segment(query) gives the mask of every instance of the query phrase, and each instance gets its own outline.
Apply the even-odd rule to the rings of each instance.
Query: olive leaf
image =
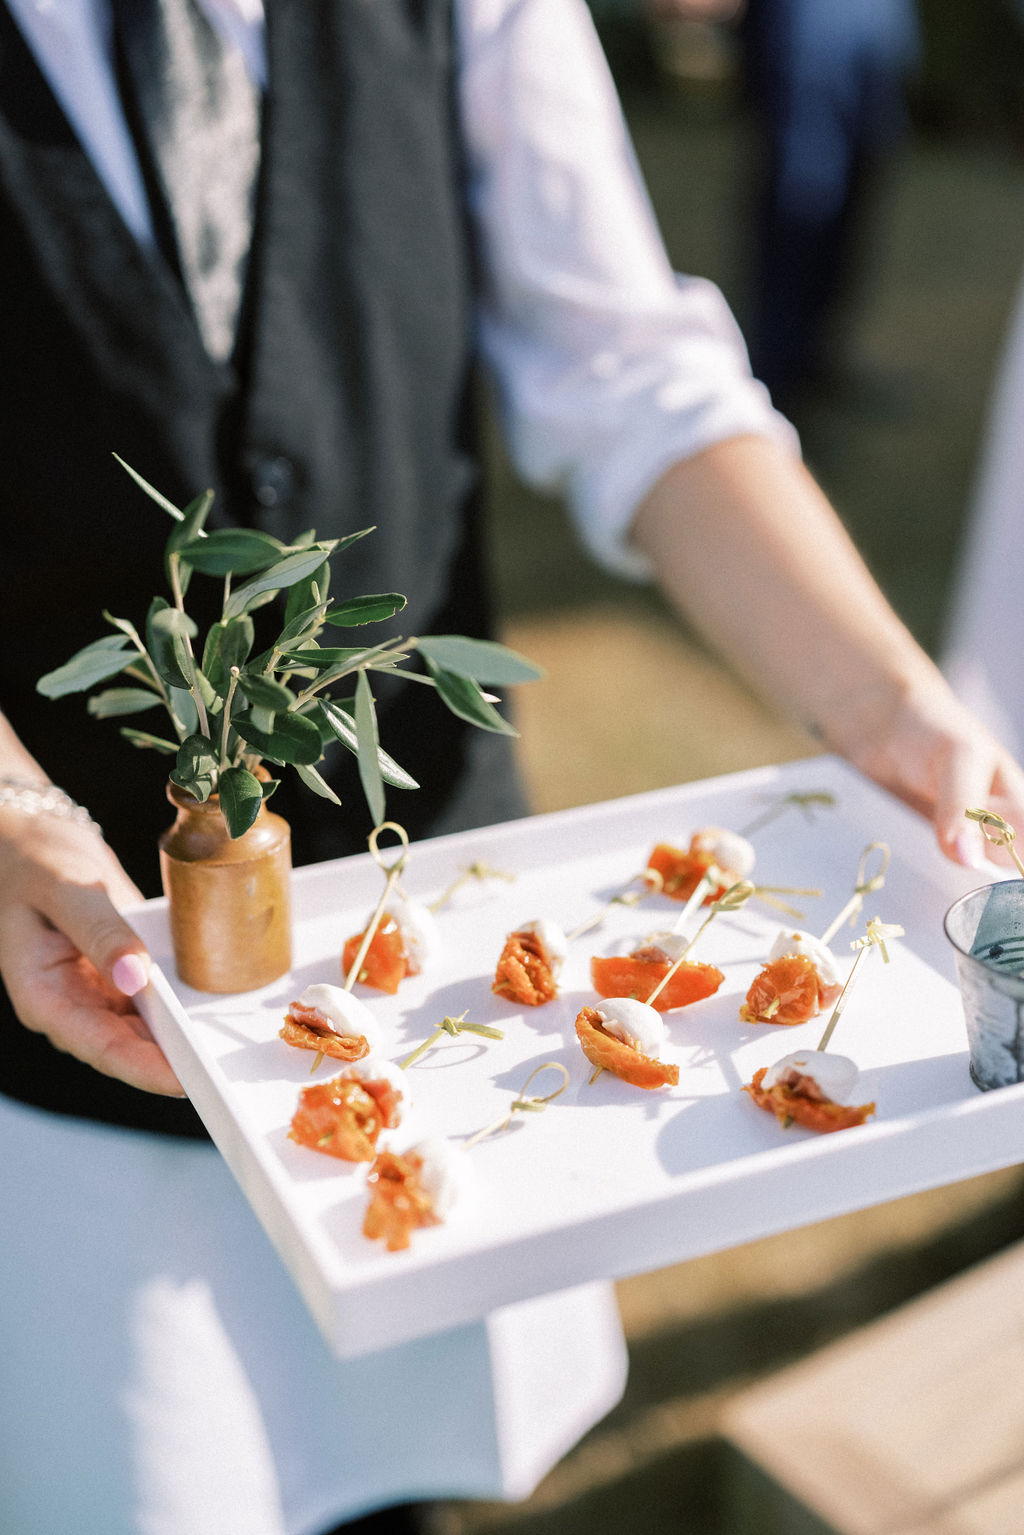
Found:
[[[286,712],[295,702],[295,696],[287,687],[264,675],[253,675],[242,672],[238,679],[238,687],[251,704],[272,714]]]
[[[427,658],[428,670],[440,697],[451,712],[477,727],[501,734],[512,736],[519,735],[514,727],[500,715],[486,699],[477,683],[469,678],[446,671]]]
[[[177,749],[175,768],[170,771],[170,780],[203,803],[214,790],[217,781],[218,759],[209,738],[201,734],[192,734],[187,737]]]
[[[194,541],[198,542],[203,534],[203,526],[214,501],[214,492],[208,489],[192,501],[185,509],[180,523],[172,530],[165,547],[165,569],[169,585],[174,588],[174,579],[171,572],[173,555],[180,554],[183,546]],[[177,574],[177,589],[182,598],[187,591],[192,570],[187,565],[183,570],[179,564]]]
[[[331,737],[338,740],[354,754],[358,755],[359,742],[356,719],[335,701],[319,700],[318,705],[319,715]],[[417,789],[419,785],[393,758],[378,745],[377,758],[381,775],[385,782],[394,787],[407,790]]]
[[[329,609],[325,616],[325,622],[338,627],[351,627],[375,622],[392,617],[406,606],[406,598],[397,592],[349,598],[337,606]]]
[[[364,647],[321,647],[317,646],[286,650],[282,654],[282,660],[292,666],[315,670],[321,672],[349,667],[353,662],[365,658],[368,653]]]
[[[240,739],[274,762],[291,765],[316,763],[322,755],[320,732],[312,721],[295,712],[272,715],[272,728],[268,730],[262,727],[247,710],[232,715],[231,722]]]
[[[234,591],[225,604],[223,616],[226,621],[252,609],[265,597],[270,597],[276,592],[290,587],[309,576],[323,564],[325,555],[333,550],[336,540],[315,545],[312,550],[303,550],[286,556],[250,582]]]
[[[185,514],[150,484],[133,468],[115,452],[113,457],[144,492],[152,500],[166,511],[177,521],[184,521]]]
[[[184,642],[186,635],[190,638],[197,633],[197,626],[187,615],[171,605],[163,597],[156,597],[151,604],[146,622],[146,647],[158,676],[168,685],[189,690],[189,664]]]
[[[305,764],[295,764],[295,770],[303,783],[315,793],[339,806],[342,802],[336,793],[324,779],[315,767]]]
[[[135,747],[153,749],[164,755],[176,755],[178,750],[178,743],[170,741],[152,734],[129,727],[120,727],[120,735]]]
[[[255,775],[243,767],[234,766],[221,771],[218,781],[219,801],[231,838],[241,837],[253,824],[263,802],[263,785]]]
[[[355,719],[357,738],[357,757],[360,780],[375,825],[380,825],[385,816],[385,797],[382,777],[378,760],[379,742],[375,708],[372,692],[365,671],[360,671],[356,685]]]
[[[506,686],[538,679],[543,676],[542,670],[515,651],[498,643],[455,635],[419,636],[416,647],[428,662],[448,673],[491,686]]]
[[[162,698],[149,689],[133,687],[126,687],[106,690],[91,697],[87,702],[88,713],[98,719],[112,718],[140,712],[163,704]]]
[[[265,570],[280,560],[288,548],[281,541],[260,530],[239,528],[214,529],[202,538],[183,539],[176,547],[179,555],[192,569],[202,574],[219,577],[251,574]]]
[[[136,652],[129,649],[127,639],[121,635],[103,636],[80,650],[68,662],[39,678],[35,689],[46,698],[57,699],[71,693],[83,691],[122,672],[131,662]]]
[[[232,668],[244,666],[252,649],[255,631],[252,619],[247,613],[226,623],[216,622],[209,630],[203,652],[202,668],[214,690],[221,696],[226,696],[229,687]]]
[[[303,614],[326,607],[326,599],[331,575],[329,562],[325,560],[323,564],[308,577],[294,585],[289,589],[285,607],[285,629]]]

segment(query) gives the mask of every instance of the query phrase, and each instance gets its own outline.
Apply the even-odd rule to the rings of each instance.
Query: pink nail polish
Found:
[[[134,996],[145,987],[149,979],[148,970],[143,960],[136,954],[130,953],[121,956],[114,964],[111,975],[115,987],[126,996]]]
[[[958,861],[966,867],[980,871],[986,868],[987,862],[977,845],[975,839],[968,834],[961,834],[956,838],[955,848]]]

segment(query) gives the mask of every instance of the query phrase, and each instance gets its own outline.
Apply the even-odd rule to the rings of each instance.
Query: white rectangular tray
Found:
[[[1024,1160],[1024,1085],[980,1095],[968,1076],[963,1016],[941,917],[953,897],[980,881],[942,860],[924,823],[835,759],[818,758],[424,842],[414,846],[403,884],[414,898],[432,900],[475,859],[517,876],[467,885],[439,915],[445,952],[430,970],[403,983],[394,999],[359,989],[385,1026],[391,1059],[402,1059],[448,1013],[499,1026],[504,1040],[447,1039],[410,1070],[418,1132],[463,1138],[502,1115],[534,1066],[552,1059],[568,1066],[572,1085],[544,1113],[518,1116],[514,1129],[473,1148],[480,1197],[441,1226],[416,1233],[410,1252],[390,1254],[361,1236],[366,1171],[295,1145],[286,1135],[313,1058],[277,1038],[286,1005],[311,981],[340,982],[341,944],[364,926],[381,888],[381,873],[368,855],[296,871],[296,961],[291,975],[261,991],[215,999],[158,976],[141,1001],[145,1016],[337,1355],[353,1356],[475,1319],[504,1304],[592,1279],[640,1272]],[[810,817],[793,808],[753,835],[762,883],[823,888],[822,898],[803,902],[806,929],[822,932],[849,896],[862,849],[873,839],[886,839],[894,855],[885,887],[864,912],[906,927],[886,966],[876,952],[865,958],[833,1046],[857,1059],[878,1116],[865,1127],[824,1137],[780,1126],[739,1091],[757,1067],[820,1038],[821,1019],[796,1028],[739,1023],[738,1006],[783,918],[761,905],[716,920],[693,957],[718,964],[727,978],[717,995],[669,1016],[668,1057],[681,1067],[678,1088],[644,1093],[605,1073],[594,1085],[572,1028],[579,1007],[594,1000],[587,969],[592,952],[618,953],[679,915],[679,905],[654,896],[635,909],[615,907],[602,927],[573,945],[555,1003],[521,1010],[491,994],[494,966],[508,930],[541,915],[570,929],[643,868],[655,841],[684,842],[703,823],[741,830],[770,802],[791,791],[829,791],[837,804]],[[167,976],[173,976],[164,902],[151,902],[131,915]],[[833,940],[842,957],[863,925]]]

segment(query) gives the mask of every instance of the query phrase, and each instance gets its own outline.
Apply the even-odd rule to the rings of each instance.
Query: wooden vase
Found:
[[[274,981],[291,967],[290,872],[290,828],[282,817],[262,806],[251,828],[236,840],[230,837],[215,794],[202,803],[170,782],[166,794],[178,813],[175,822],[159,839],[162,882],[169,904],[169,916],[176,967],[181,980],[195,989],[217,993],[248,992]]]

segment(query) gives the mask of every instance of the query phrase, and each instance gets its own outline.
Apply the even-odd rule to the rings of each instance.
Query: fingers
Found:
[[[129,998],[116,990],[66,936],[30,908],[23,907],[10,914],[4,924],[0,960],[10,998],[22,1022],[33,1031],[45,1034],[55,1046],[100,1071],[140,1089],[166,1095],[182,1096],[182,1088]]]
[[[27,1027],[48,1037],[54,1045],[99,1070],[150,1092],[180,1095],[183,1090],[131,1001],[149,981],[150,961],[144,944],[117,910],[114,901],[131,902],[142,899],[111,850],[93,830],[39,817],[40,824],[11,816],[6,823],[0,872],[0,970],[16,1013]]]
[[[104,886],[98,883],[86,885],[66,883],[53,885],[38,909],[88,959],[103,978],[125,997],[135,996],[149,981],[150,960],[143,942],[116,910]]]
[[[947,855],[963,866],[984,871],[992,862],[1011,864],[1011,854],[988,841],[979,824],[966,818],[966,809],[991,809],[1024,835],[1024,774],[1007,754],[983,737],[977,744],[966,748],[962,740],[948,753],[944,771],[941,775],[933,819],[940,846]]]

